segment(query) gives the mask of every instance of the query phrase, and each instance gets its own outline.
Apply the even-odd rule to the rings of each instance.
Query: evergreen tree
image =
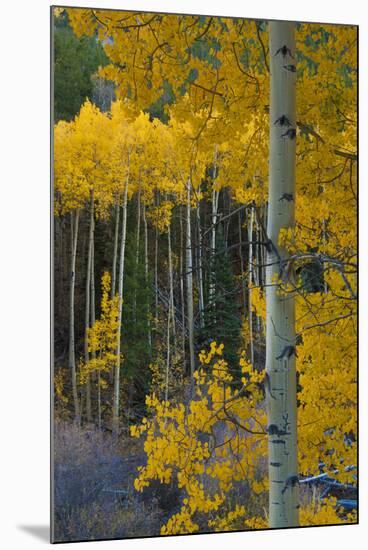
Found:
[[[212,341],[224,344],[224,357],[229,363],[230,368],[235,370],[238,363],[238,351],[240,344],[240,337],[241,321],[237,305],[238,289],[235,281],[230,257],[225,243],[222,225],[220,224],[217,229],[216,240],[216,246],[213,264],[210,268],[210,273],[208,278],[207,293],[209,296],[209,290],[211,286],[215,289],[213,298],[210,302],[206,296],[205,302],[207,306],[205,310],[205,327],[200,331],[199,338],[202,346],[206,346]]]
[[[54,111],[55,121],[62,120],[71,120],[77,115],[81,106],[87,98],[92,99],[94,84],[93,76],[97,71],[99,67],[107,64],[108,60],[101,44],[93,37],[84,36],[77,39],[69,25],[67,13],[63,12],[60,16],[54,19]]]
[[[133,388],[135,399],[143,405],[145,396],[149,389],[150,373],[149,367],[150,359],[150,350],[148,344],[149,318],[150,306],[152,299],[152,287],[150,275],[146,281],[144,258],[144,248],[141,238],[137,258],[136,239],[135,231],[128,231],[125,262],[125,277],[122,316],[122,342],[121,347],[123,355],[123,363],[124,375],[129,378]]]

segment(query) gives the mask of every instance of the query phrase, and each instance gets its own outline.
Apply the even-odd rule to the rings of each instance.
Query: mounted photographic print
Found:
[[[353,25],[258,20],[227,17],[68,7],[52,7],[52,166],[53,170],[52,253],[53,296],[52,433],[52,542],[62,542],[272,529],[357,523],[357,79],[358,27]]]

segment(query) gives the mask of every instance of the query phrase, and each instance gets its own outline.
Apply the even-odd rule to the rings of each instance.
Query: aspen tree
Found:
[[[298,495],[297,428],[296,382],[295,358],[295,301],[293,293],[283,291],[284,285],[293,285],[293,279],[287,264],[287,251],[278,244],[280,230],[294,227],[295,184],[296,100],[295,72],[283,69],[286,64],[295,63],[295,23],[271,21],[269,25],[270,53],[270,144],[268,232],[269,244],[266,273],[266,370],[268,379],[267,394],[269,452],[268,460],[269,468],[269,527],[283,527],[298,526]],[[286,196],[292,200],[282,200]]]
[[[184,261],[184,254],[183,215],[183,206],[180,206],[180,212],[179,216],[180,220],[180,278],[180,288],[181,306],[182,328],[183,355],[183,359],[184,365],[186,358],[186,348],[185,344],[186,340],[186,330],[185,307],[185,303],[184,280],[184,268],[185,270]]]
[[[192,248],[191,225],[191,179],[188,177],[187,184],[186,220],[186,278],[187,300],[187,313],[188,321],[189,343],[190,373],[191,385],[193,385],[194,379],[195,364],[194,349],[194,327],[193,294],[193,271]]]
[[[249,253],[248,258],[248,310],[249,330],[250,350],[251,364],[254,364],[254,354],[253,331],[253,320],[252,297],[253,273],[254,269],[253,262],[253,235],[254,215],[254,211],[252,207],[248,216],[248,249]]]
[[[75,320],[74,305],[75,283],[76,260],[79,224],[79,209],[75,210],[74,223],[74,228],[73,225],[73,212],[70,213],[71,221],[71,234],[72,238],[71,257],[71,272],[70,279],[71,277],[69,300],[69,367],[71,372],[72,382],[72,389],[74,408],[75,422],[80,423],[80,411],[78,394],[75,355]]]
[[[149,275],[148,270],[148,229],[146,215],[146,206],[147,205],[143,204],[143,213],[144,235],[144,249],[145,261],[144,259],[146,285],[148,285],[148,279]],[[152,351],[152,341],[151,328],[150,309],[150,305],[148,305],[149,310],[148,313],[148,344],[150,351],[150,355]]]
[[[117,198],[117,202],[115,206],[115,219],[114,242],[113,259],[112,268],[112,272],[111,295],[111,299],[115,295],[116,287],[116,281],[117,259],[118,254],[119,232],[119,228],[120,208],[119,201]]]
[[[242,223],[241,212],[239,209],[238,216],[238,221],[239,243],[239,253],[240,263],[241,277],[242,299],[242,304],[243,314],[245,314],[246,306],[246,287],[244,273],[244,262],[243,253],[242,246],[243,248],[242,235]]]
[[[211,258],[210,262],[211,268],[210,282],[209,295],[209,304],[213,306],[215,290],[215,276],[213,271],[214,269],[215,258],[216,248],[216,237],[217,221],[218,209],[219,195],[220,191],[216,190],[215,186],[217,175],[217,147],[216,145],[214,150],[213,169],[213,181],[212,198],[211,235]]]
[[[169,310],[168,315],[171,320],[171,324],[173,336],[174,355],[176,352],[176,335],[175,318],[174,295],[173,273],[172,256],[171,233],[170,221],[167,228],[168,242],[168,259],[169,281],[169,290],[170,288],[169,297]]]
[[[121,239],[120,248],[119,268],[118,287],[119,304],[118,313],[118,334],[116,356],[116,362],[114,376],[113,407],[113,431],[114,435],[118,435],[119,427],[120,405],[120,379],[121,357],[121,327],[123,300],[124,278],[125,248],[126,244],[127,209],[130,168],[130,153],[128,153],[128,163],[123,195],[122,214]]]
[[[88,340],[88,331],[90,324],[90,307],[91,285],[92,260],[94,241],[94,191],[92,187],[90,198],[90,209],[89,230],[88,247],[87,264],[86,287],[85,321],[84,353],[85,364],[89,363]],[[86,380],[86,413],[88,422],[92,422],[91,401],[91,382],[89,373],[87,373]]]
[[[200,200],[198,202],[196,210],[197,222],[198,244],[198,276],[199,298],[199,305],[200,325],[202,329],[204,326],[204,292],[203,277],[202,246],[202,230],[201,226],[200,205]],[[200,193],[200,187],[199,190]]]

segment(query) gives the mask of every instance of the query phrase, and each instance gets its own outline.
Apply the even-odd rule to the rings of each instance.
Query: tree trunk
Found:
[[[157,336],[158,326],[158,229],[159,228],[155,227],[155,264],[154,268],[155,274],[155,332]]]
[[[115,295],[116,289],[116,272],[117,262],[118,246],[119,226],[120,210],[120,206],[118,202],[115,207],[115,222],[114,245],[113,258],[112,271],[111,294],[111,299]]]
[[[211,247],[210,270],[210,274],[209,297],[209,303],[211,307],[214,306],[214,301],[216,289],[215,280],[215,272],[214,268],[215,264],[216,246],[216,236],[217,216],[219,195],[219,191],[213,190],[212,195],[212,219],[211,242]]]
[[[266,301],[267,307],[266,330],[266,353],[268,428],[269,436],[269,527],[274,528],[297,526],[299,522],[298,515],[299,498],[297,452],[297,414],[295,348],[295,301],[293,293],[284,293],[279,285],[293,284],[293,277],[287,265],[287,251],[278,245],[280,228],[290,228],[294,227],[295,203],[295,148],[296,110],[295,71],[285,70],[285,65],[295,65],[295,48],[294,23],[271,21],[269,25],[270,31],[270,138],[269,203],[267,233],[271,241],[267,256],[266,283]]]
[[[187,194],[186,217],[186,275],[187,297],[187,311],[188,321],[189,343],[190,367],[190,378],[192,389],[194,382],[195,359],[194,352],[194,328],[193,295],[193,273],[192,252],[191,229],[191,181],[189,177],[187,184]]]
[[[242,246],[243,245],[242,240],[242,224],[241,215],[242,213],[239,209],[238,216],[238,220],[239,242],[239,254],[240,262],[241,276],[242,298],[242,312],[245,317],[246,305],[246,287],[244,275],[244,262]]]
[[[219,195],[219,191],[214,190],[214,187],[217,175],[217,148],[215,147],[214,157],[213,180],[212,203],[212,213],[211,220],[212,224],[211,235],[211,246],[210,269],[209,299],[210,308],[214,305],[215,290],[215,275],[214,271],[216,248],[216,230],[217,218]]]
[[[183,220],[182,207],[180,207],[180,268],[180,287],[181,303],[182,329],[182,337],[183,359],[183,363],[185,366],[186,358],[185,344],[186,338],[186,331],[185,333],[186,327],[185,313],[184,282],[184,258],[183,260],[184,252],[184,248],[183,225]]]
[[[203,280],[202,243],[202,231],[201,227],[200,206],[200,202],[198,201],[197,209],[196,209],[198,232],[198,275],[199,297],[199,304],[200,324],[201,328],[204,328],[204,293]],[[200,188],[199,191],[200,194]]]
[[[75,422],[80,423],[80,411],[78,395],[75,356],[75,330],[74,307],[75,283],[76,257],[78,236],[79,220],[79,209],[77,209],[75,213],[74,228],[73,225],[73,214],[71,211],[71,279],[70,286],[69,309],[69,367],[71,371],[72,383],[72,388]]]
[[[90,213],[89,230],[88,249],[87,264],[86,287],[85,323],[84,348],[84,355],[85,365],[87,366],[89,361],[88,342],[88,329],[90,325],[90,310],[91,276],[92,255],[94,231],[94,192],[92,188],[90,199]],[[91,402],[91,382],[89,373],[87,373],[86,380],[86,414],[88,423],[92,421]]]
[[[146,214],[146,208],[143,203],[143,213],[144,235],[144,249],[145,257],[144,261],[145,269],[145,280],[147,286],[148,284],[148,232]],[[148,343],[151,356],[152,348],[151,328],[150,313],[150,304],[148,304]]]
[[[137,199],[137,218],[136,241],[136,247],[135,270],[135,275],[137,278],[139,266],[140,240],[140,236],[141,214],[141,189],[139,184],[139,189]],[[134,289],[133,312],[133,322],[136,323],[137,311],[137,292],[135,287]]]
[[[101,400],[101,372],[99,368],[98,373],[98,381],[97,379],[98,387],[98,393],[97,397],[98,401],[97,405],[98,411],[98,426],[99,430],[101,429],[102,425],[102,419]],[[99,356],[101,357],[102,353],[102,351],[100,348]]]
[[[252,245],[253,237],[254,211],[252,207],[250,210],[250,214],[248,218],[248,248],[249,252],[248,259],[248,309],[249,331],[250,355],[250,360],[252,365],[254,365],[254,354],[253,331],[253,322],[252,299],[252,295],[253,273],[254,269],[253,262],[253,243]]]
[[[174,297],[173,274],[172,257],[171,234],[171,229],[169,224],[168,231],[168,253],[169,275],[169,286],[170,290],[169,309],[169,318],[171,317],[172,328],[173,338],[173,342],[174,354],[176,354],[176,333],[175,320]]]
[[[91,297],[90,320],[90,326],[93,327],[96,320],[95,316],[96,316],[95,293],[95,243],[93,238],[92,246],[91,269]],[[96,358],[96,352],[92,350],[92,359],[95,360]],[[96,381],[96,374],[95,371],[92,375],[92,381]]]
[[[120,378],[121,356],[121,331],[123,295],[125,253],[126,241],[127,211],[128,189],[129,184],[130,162],[130,156],[128,156],[128,171],[125,183],[122,210],[122,215],[123,213],[121,232],[120,257],[119,269],[118,290],[119,301],[118,316],[118,324],[119,322],[116,355],[116,363],[114,377],[113,408],[113,434],[118,436],[119,428],[120,394]]]
[[[170,313],[167,318],[167,351],[166,360],[165,381],[165,399],[166,403],[168,401],[169,381],[170,359]]]

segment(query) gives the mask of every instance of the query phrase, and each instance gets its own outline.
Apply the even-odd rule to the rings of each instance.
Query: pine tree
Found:
[[[214,293],[210,300],[205,300],[207,305],[205,311],[205,325],[204,329],[200,331],[198,339],[201,345],[207,346],[212,341],[220,342],[224,344],[224,356],[232,369],[238,362],[238,351],[240,344],[240,337],[241,321],[237,302],[238,290],[234,277],[230,256],[226,248],[223,232],[223,228],[221,224],[217,226],[216,235],[216,245],[214,257],[214,264],[208,277],[207,294],[210,294],[210,290],[214,288]]]
[[[122,323],[123,327],[121,345],[123,357],[123,379],[128,379],[131,390],[137,401],[143,405],[145,396],[149,389],[150,373],[148,366],[150,362],[150,350],[147,345],[149,329],[149,313],[153,295],[151,280],[149,273],[147,281],[144,259],[144,243],[141,237],[139,244],[138,262],[136,254],[136,236],[134,231],[129,231],[127,235],[127,241],[125,265],[125,279],[122,312]]]
[[[67,12],[63,13],[59,18],[55,18],[54,51],[54,92],[55,120],[71,120],[78,113],[81,106],[88,97],[92,100],[94,84],[93,76],[97,71],[99,67],[107,64],[108,60],[101,44],[92,37],[82,37],[78,39],[69,26]]]

